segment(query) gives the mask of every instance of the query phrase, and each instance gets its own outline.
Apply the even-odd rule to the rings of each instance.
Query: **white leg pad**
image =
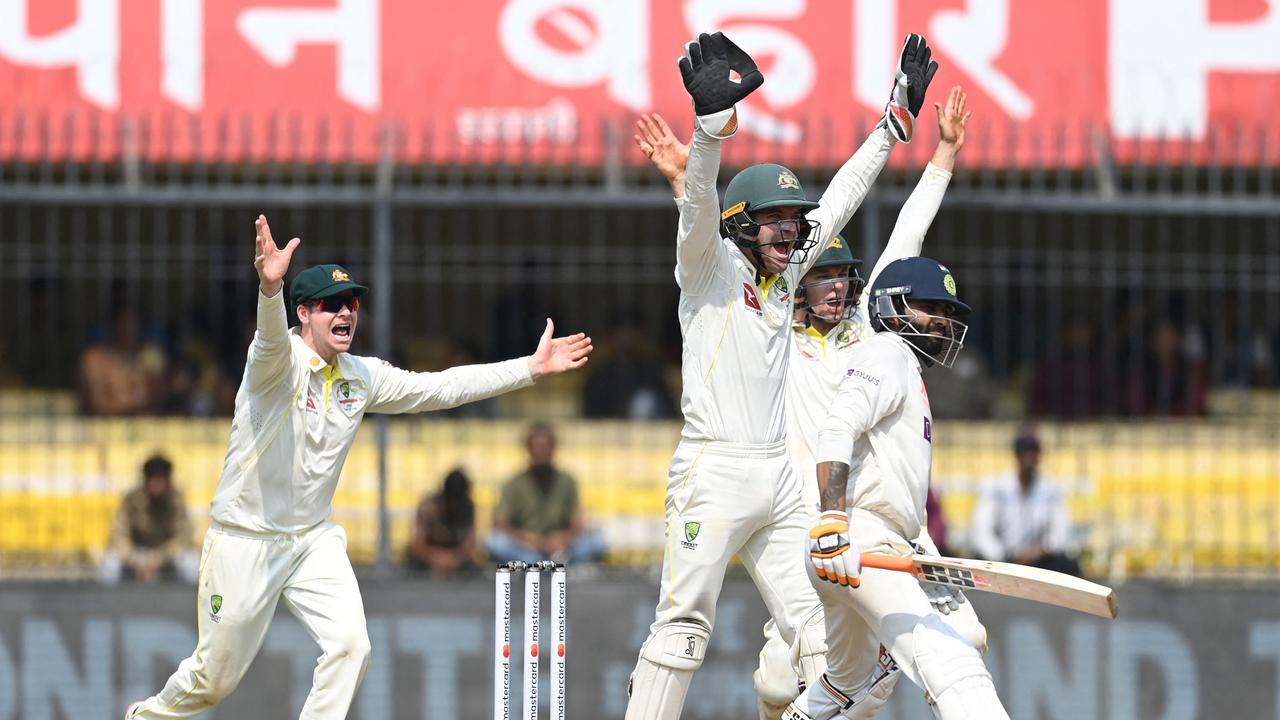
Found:
[[[825,616],[821,605],[815,611],[811,612],[796,632],[796,637],[793,649],[793,655],[796,674],[803,681],[805,688],[815,684],[825,671],[827,664],[825,655],[827,650]]]
[[[997,695],[990,675],[977,650],[953,634],[925,625],[918,625],[913,632],[914,659],[926,693],[932,698],[935,716],[943,720],[1008,720],[1008,715]]]
[[[640,658],[632,677],[629,691],[630,697],[625,716],[626,720],[679,720],[684,701],[694,674],[703,662],[710,634],[709,629],[698,623],[686,621],[675,621],[663,625],[647,639],[641,649]]]

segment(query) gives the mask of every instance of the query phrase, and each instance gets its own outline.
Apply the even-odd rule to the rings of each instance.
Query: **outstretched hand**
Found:
[[[284,249],[279,248],[273,238],[265,215],[260,214],[256,221],[256,254],[254,263],[260,280],[260,289],[264,296],[271,297],[280,291],[294,251],[301,242],[297,237],[290,240]]]
[[[945,106],[939,103],[934,103],[938,116],[939,133],[941,142],[953,145],[957,151],[964,145],[966,124],[972,112],[966,110],[967,100],[967,95],[958,84],[951,89]]]
[[[636,122],[637,134],[633,136],[637,145],[644,154],[671,184],[675,197],[683,197],[683,182],[690,148],[688,144],[681,143],[665,120],[658,113],[646,114],[641,115]]]
[[[535,352],[528,359],[531,377],[536,380],[544,376],[557,374],[578,368],[585,364],[593,349],[591,338],[582,333],[557,338],[553,337],[554,325],[549,317]]]

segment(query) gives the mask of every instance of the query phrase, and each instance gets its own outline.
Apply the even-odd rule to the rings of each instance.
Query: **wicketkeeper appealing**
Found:
[[[550,319],[534,354],[494,364],[457,367],[436,374],[400,370],[380,359],[349,354],[365,288],[338,265],[319,265],[300,272],[292,282],[291,299],[301,326],[289,331],[282,288],[290,260],[300,240],[294,237],[283,250],[276,245],[264,216],[258,216],[255,265],[260,279],[256,329],[237,396],[228,451],[212,507],[212,522],[203,545],[198,593],[198,641],[194,653],[181,663],[159,694],[129,706],[126,719],[187,718],[211,709],[234,690],[260,648],[277,605],[281,600],[316,640],[322,650],[300,718],[334,720],[345,718],[368,665],[370,649],[361,596],[346,550],[347,538],[342,528],[330,520],[332,500],[344,461],[365,412],[404,413],[449,408],[527,386],[540,377],[581,367],[592,350],[591,340],[582,334],[553,339]]]
[[[684,429],[670,468],[666,507],[667,546],[656,618],[632,676],[627,720],[672,720],[678,718],[694,672],[701,666],[714,623],[716,604],[729,560],[736,554],[743,560],[791,652],[799,676],[816,681],[825,663],[821,607],[804,576],[804,512],[798,476],[786,456],[784,385],[790,353],[790,329],[797,282],[818,257],[810,248],[826,246],[836,229],[844,226],[871,187],[896,139],[889,128],[901,128],[901,120],[886,120],[839,171],[818,204],[807,199],[796,176],[780,165],[757,165],[740,172],[728,186],[723,213],[715,190],[721,141],[737,132],[736,104],[764,82],[752,58],[718,32],[689,44],[679,66],[697,116],[680,209],[675,276],[680,289],[679,315],[684,341],[682,368]],[[919,61],[924,40],[912,38],[912,61]],[[917,83],[923,81],[929,63],[923,68],[911,67]],[[903,79],[903,114],[909,82]],[[730,70],[738,73],[741,82],[730,80]]]
[[[954,277],[947,268],[929,258],[915,257],[891,262],[873,283],[868,306],[870,325],[876,334],[855,346],[837,397],[820,433],[817,470],[822,514],[810,533],[811,574],[827,611],[828,666],[819,684],[810,685],[783,715],[788,720],[830,720],[855,709],[856,692],[876,670],[867,650],[868,635],[883,644],[907,676],[926,692],[936,716],[945,720],[997,720],[1007,717],[980,654],[969,638],[943,619],[913,576],[871,568],[860,574],[859,551],[909,556],[917,551],[912,542],[925,524],[925,500],[931,472],[932,419],[921,368],[937,363],[950,367],[963,344],[970,308],[959,300]]]

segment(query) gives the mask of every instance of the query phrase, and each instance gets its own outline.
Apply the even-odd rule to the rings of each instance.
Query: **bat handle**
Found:
[[[911,557],[903,557],[893,556],[877,553],[860,553],[861,566],[886,570],[918,574],[918,570]]]

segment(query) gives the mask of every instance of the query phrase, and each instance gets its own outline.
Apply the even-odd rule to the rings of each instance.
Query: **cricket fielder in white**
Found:
[[[916,35],[909,40],[886,119],[837,174],[818,204],[807,199],[795,175],[779,165],[755,165],[739,173],[727,188],[723,213],[715,190],[721,141],[737,131],[736,104],[764,80],[751,58],[719,32],[689,44],[679,66],[697,117],[680,206],[675,275],[680,289],[679,315],[684,341],[682,368],[684,429],[670,468],[666,505],[667,542],[657,614],[632,675],[627,720],[674,720],[679,717],[693,675],[704,659],[727,564],[738,553],[790,649],[799,676],[815,681],[825,664],[820,602],[804,578],[804,527],[808,515],[802,506],[799,479],[786,456],[784,384],[789,356],[794,287],[818,256],[808,249],[825,246],[836,229],[844,225],[868,192],[896,139],[891,128],[908,125],[907,94],[922,101],[924,89],[937,65],[929,62],[927,45]],[[742,81],[731,81],[730,70],[737,72]]]
[[[493,364],[457,367],[438,373],[416,373],[399,369],[380,359],[349,354],[365,287],[352,281],[344,267],[324,264],[303,270],[291,283],[291,300],[301,325],[289,331],[282,282],[299,239],[295,238],[282,249],[275,244],[265,217],[258,216],[255,265],[260,279],[256,330],[237,397],[226,460],[212,506],[212,523],[204,541],[198,587],[198,640],[194,653],[182,663],[157,695],[131,705],[124,717],[139,720],[191,717],[212,708],[233,691],[261,647],[278,602],[282,600],[318,643],[321,652],[300,718],[308,720],[344,719],[368,665],[370,649],[361,596],[346,550],[346,532],[328,518],[339,475],[365,412],[404,413],[448,408],[529,385],[540,377],[581,367],[592,349],[590,339],[581,334],[553,339],[550,319],[534,355]]]
[[[890,262],[873,282],[868,310],[873,336],[855,346],[835,401],[819,435],[817,474],[822,514],[810,532],[811,576],[826,608],[828,666],[819,684],[810,685],[784,713],[785,720],[830,720],[855,709],[854,693],[874,672],[865,642],[869,634],[886,647],[903,672],[925,692],[936,716],[944,720],[998,720],[1008,717],[996,694],[990,675],[973,643],[942,618],[918,582],[908,575],[870,568],[860,574],[860,550],[905,556],[917,552],[911,541],[924,527],[925,499],[931,472],[932,420],[921,366],[951,365],[963,344],[970,308],[959,300],[954,276],[943,266],[930,258],[914,257]]]

